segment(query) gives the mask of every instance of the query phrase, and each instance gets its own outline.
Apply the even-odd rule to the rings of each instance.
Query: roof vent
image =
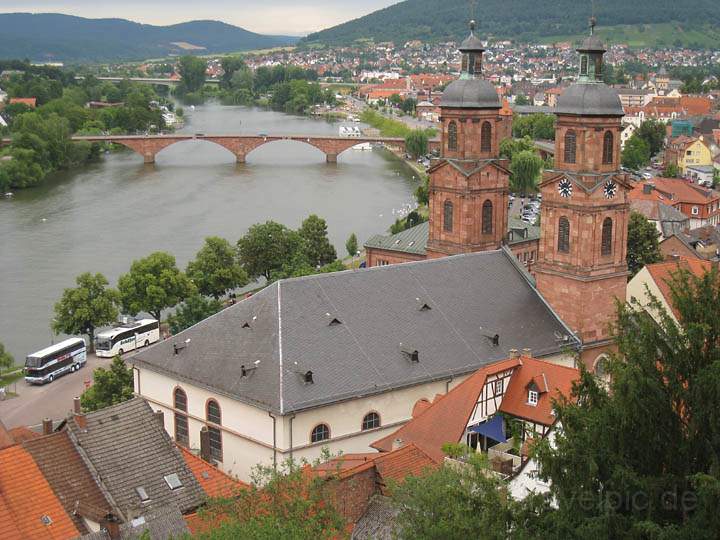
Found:
[[[653,189],[654,189],[654,185],[648,183],[644,183],[646,184],[643,184],[643,192],[644,194],[648,194],[652,193]]]
[[[419,297],[418,297],[414,300],[416,300],[419,312],[420,311],[428,311],[432,309],[428,302],[425,300]]]
[[[335,318],[334,318],[329,322],[328,326],[334,326],[341,325],[342,323],[339,319]]]
[[[245,364],[241,365],[241,377],[246,377],[250,375],[256,369],[260,363],[260,360],[256,360],[253,366],[247,367]]]
[[[52,523],[52,519],[47,515],[42,515],[40,519],[43,524],[47,526],[51,525]]]
[[[172,473],[163,477],[168,486],[171,490],[175,490],[182,487],[182,483],[177,473]]]
[[[247,322],[246,322],[240,327],[244,329],[246,328],[250,328],[250,324]]]
[[[138,518],[132,519],[130,523],[133,528],[140,527],[138,526],[143,525],[147,522],[144,516],[139,516]]]
[[[401,342],[400,347],[401,351],[403,352],[412,363],[419,363],[419,354],[418,350],[408,346],[404,346]]]
[[[419,311],[428,311],[432,309],[427,303],[422,303],[419,308]]]
[[[500,337],[497,333],[493,335],[488,335],[486,336],[488,340],[490,340],[493,346],[499,346],[500,341]]]
[[[139,486],[135,488],[135,490],[139,497],[141,502],[146,502],[150,499],[148,494],[143,486]]]
[[[173,343],[174,354],[176,355],[185,348],[187,347],[191,340],[190,337],[183,342],[181,343]]]
[[[312,384],[314,383],[313,376],[313,372],[309,370],[303,374],[303,379],[306,384]]]

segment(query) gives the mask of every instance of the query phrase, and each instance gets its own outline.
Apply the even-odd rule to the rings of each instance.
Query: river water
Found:
[[[339,156],[338,164],[326,164],[323,152],[301,142],[279,141],[264,145],[249,154],[246,164],[236,164],[233,154],[211,143],[193,140],[172,145],[158,154],[155,165],[144,165],[141,156],[131,152],[108,154],[99,163],[57,175],[38,187],[16,192],[13,199],[0,199],[0,340],[20,364],[27,354],[50,344],[52,309],[64,288],[73,286],[76,275],[86,271],[103,273],[113,286],[134,260],[159,249],[173,254],[183,269],[209,235],[223,236],[233,243],[253,224],[273,219],[295,229],[308,214],[315,213],[327,220],[330,237],[340,256],[345,256],[345,239],[354,231],[361,243],[373,234],[384,232],[394,220],[393,210],[412,202],[417,182],[402,163],[386,152],[349,150]],[[263,110],[210,104],[186,110],[187,122],[181,132],[213,134],[248,133],[338,135],[338,124]]]

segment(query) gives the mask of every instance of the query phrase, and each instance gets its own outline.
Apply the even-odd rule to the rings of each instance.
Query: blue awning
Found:
[[[470,432],[474,432],[492,439],[501,443],[506,442],[504,424],[502,416],[497,415],[483,423],[474,426],[469,429]]]

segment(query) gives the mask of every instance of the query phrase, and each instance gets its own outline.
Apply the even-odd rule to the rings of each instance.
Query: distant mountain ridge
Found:
[[[60,14],[0,13],[0,58],[27,58],[33,61],[84,62],[138,60],[188,53],[205,54],[267,48],[291,45],[297,42],[297,37],[262,35],[218,21],[195,21],[167,26],[156,26],[137,23],[122,19],[90,19]]]
[[[468,34],[467,23],[470,18],[469,0],[406,0],[360,18],[308,35],[300,44],[317,42],[334,45],[346,45],[360,39],[372,39],[376,42],[393,41],[397,44],[412,40],[436,41],[462,39]],[[592,2],[575,0],[483,0],[474,8],[480,36],[535,41],[548,36],[565,36],[586,33]],[[623,25],[656,25],[666,23],[675,23],[686,31],[709,28],[716,33],[720,30],[720,1],[716,0],[606,0],[595,3],[600,27]],[[676,37],[693,39],[681,31],[679,36],[670,36],[669,45]]]

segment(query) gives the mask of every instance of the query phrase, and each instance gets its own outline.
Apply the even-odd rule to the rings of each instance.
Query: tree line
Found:
[[[53,330],[58,333],[88,335],[92,345],[96,329],[111,324],[117,320],[120,312],[134,316],[141,312],[148,313],[160,321],[164,309],[175,308],[174,312],[168,319],[170,330],[176,333],[206,318],[223,308],[222,298],[258,279],[271,283],[279,279],[339,271],[346,269],[329,240],[325,220],[315,215],[310,215],[302,223],[299,229],[294,230],[274,221],[253,225],[234,245],[221,237],[208,237],[194,258],[183,271],[177,266],[175,257],[167,252],[156,252],[133,262],[128,272],[120,276],[116,288],[111,288],[106,277],[101,274],[83,273],[76,278],[76,287],[66,289],[54,308]],[[357,239],[353,233],[346,244],[350,256],[355,256],[357,249]]]

